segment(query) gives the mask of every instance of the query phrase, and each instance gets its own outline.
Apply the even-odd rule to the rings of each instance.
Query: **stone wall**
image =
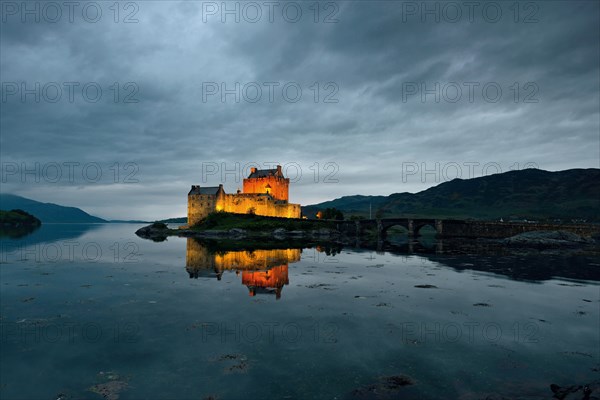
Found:
[[[441,232],[440,237],[456,237],[479,238],[504,238],[513,236],[521,233],[533,231],[566,231],[574,233],[584,237],[588,237],[600,232],[600,226],[591,224],[557,224],[523,223],[495,222],[476,221],[444,220],[441,223]]]
[[[268,176],[268,177],[245,179],[243,181],[243,194],[263,194],[267,193],[267,185],[270,186],[270,194],[277,200],[289,201],[289,179],[273,176]]]
[[[418,235],[421,228],[428,225],[435,229],[439,237],[492,238],[507,238],[521,233],[533,231],[568,231],[586,237],[600,234],[600,224],[557,224],[502,222],[459,220],[392,218],[391,219],[373,220],[343,221],[338,223],[338,229],[349,235],[355,234],[361,237],[366,230],[376,230],[381,237],[385,238],[387,229],[393,226],[402,226],[406,228],[409,236]]]
[[[209,212],[222,211],[233,213],[246,214],[252,211],[257,215],[287,218],[301,218],[301,206],[298,204],[293,204],[282,201],[273,200],[267,196],[252,194],[228,194],[216,196],[214,195],[188,195],[188,225],[193,226],[208,216]]]
[[[242,193],[244,194],[227,194],[217,199],[216,207],[217,211],[223,211],[233,213],[248,214],[251,210],[257,215],[287,218],[300,218],[301,214],[301,208],[299,204],[293,204],[274,200],[266,196]]]
[[[196,224],[206,217],[210,212],[214,212],[216,207],[216,201],[217,199],[215,195],[203,195],[195,194],[193,195],[188,195],[188,225],[192,226]]]

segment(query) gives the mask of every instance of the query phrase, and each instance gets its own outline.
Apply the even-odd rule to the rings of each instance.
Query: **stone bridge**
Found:
[[[368,230],[376,232],[379,238],[385,238],[389,228],[396,226],[404,227],[408,231],[408,235],[412,237],[419,236],[419,231],[426,226],[432,227],[436,232],[436,236],[444,238],[460,237],[469,238],[504,238],[531,231],[554,231],[559,230],[571,232],[584,237],[600,234],[600,224],[558,224],[515,222],[501,222],[466,220],[438,219],[396,218],[387,219],[369,219],[353,221],[337,221],[339,230],[349,235],[362,236]]]

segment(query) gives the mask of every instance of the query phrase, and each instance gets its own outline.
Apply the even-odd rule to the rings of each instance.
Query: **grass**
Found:
[[[156,229],[169,229],[167,225],[164,223],[159,221],[155,221],[151,226]]]
[[[281,228],[291,231],[296,230],[304,231],[325,228],[335,228],[335,222],[329,221],[319,221],[311,220],[268,217],[250,214],[236,214],[224,212],[215,212],[210,214],[200,223],[192,227],[193,230],[201,231],[212,230],[227,230],[236,228],[251,231],[270,231]]]

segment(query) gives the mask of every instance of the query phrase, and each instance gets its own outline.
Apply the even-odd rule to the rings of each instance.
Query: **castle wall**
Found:
[[[216,206],[217,211],[221,210],[226,212],[246,214],[253,210],[256,215],[287,218],[300,218],[301,214],[301,208],[299,204],[293,204],[274,200],[266,196],[262,196],[243,193],[245,194],[227,194],[218,198]]]
[[[192,226],[196,224],[206,217],[209,213],[214,212],[216,207],[217,197],[214,195],[206,195],[195,194],[191,195],[188,195],[188,225]]]
[[[254,193],[265,194],[267,191],[266,187],[268,184],[271,188],[270,193],[275,199],[289,201],[289,179],[275,176],[267,176],[269,177],[253,178],[243,179],[243,190],[244,194],[249,194]]]

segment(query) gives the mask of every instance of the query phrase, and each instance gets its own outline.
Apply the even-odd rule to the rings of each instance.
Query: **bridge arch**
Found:
[[[587,237],[600,234],[600,224],[555,224],[533,223],[519,223],[467,220],[434,219],[390,218],[388,219],[345,221],[338,222],[338,229],[348,234],[355,234],[360,237],[364,231],[376,229],[380,238],[384,239],[388,229],[394,226],[401,226],[407,229],[409,236],[417,236],[423,227],[430,226],[434,228],[438,237],[461,237],[484,238],[504,238],[525,232],[539,230],[566,230]]]
[[[389,235],[393,233],[394,234],[404,235],[408,236],[410,232],[409,233],[409,228],[407,225],[403,224],[396,224],[394,225],[388,225],[384,227],[381,228],[380,233],[384,235],[385,236]]]
[[[401,227],[407,230],[408,236],[412,236],[412,226],[409,222],[409,220],[380,220],[378,224],[379,226],[378,233],[381,238],[385,238],[387,235],[390,228],[397,227]]]
[[[413,236],[421,236],[421,230],[428,227],[432,229],[438,233],[437,231],[435,222],[421,222],[423,223],[414,224],[413,227]]]
[[[419,236],[420,230],[424,227],[429,226],[435,230],[437,235],[441,234],[441,223],[434,219],[416,219],[404,218],[402,219],[399,218],[395,219],[384,219],[378,220],[378,230],[380,238],[385,238],[389,229],[395,226],[400,226],[406,229],[409,237],[414,237]]]

